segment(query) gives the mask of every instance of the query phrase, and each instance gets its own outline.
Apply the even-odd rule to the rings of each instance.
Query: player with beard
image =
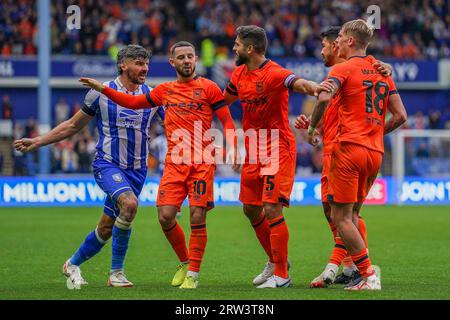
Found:
[[[283,207],[289,207],[289,200],[295,176],[296,158],[296,142],[290,127],[288,116],[288,102],[289,90],[300,93],[306,93],[313,96],[320,86],[314,82],[299,78],[291,71],[266,58],[267,39],[265,30],[256,26],[240,26],[236,31],[237,35],[233,49],[236,54],[236,69],[232,72],[229,84],[225,90],[225,102],[230,104],[239,99],[243,109],[243,128],[246,133],[255,131],[259,146],[266,139],[265,150],[259,150],[256,155],[251,152],[249,139],[245,140],[246,156],[241,175],[240,200],[243,204],[243,210],[254,229],[257,237],[269,259],[262,273],[253,280],[253,284],[261,288],[291,287],[291,280],[288,274],[288,247],[289,231],[282,211]]]
[[[128,280],[124,273],[124,261],[131,233],[131,226],[136,214],[138,206],[138,197],[144,184],[147,173],[148,135],[151,120],[157,110],[142,109],[144,104],[139,105],[137,110],[131,112],[94,90],[90,90],[86,95],[83,107],[70,119],[63,122],[46,134],[32,139],[24,138],[14,142],[15,148],[22,152],[29,152],[46,145],[55,143],[72,136],[82,130],[95,116],[99,135],[93,167],[94,175],[97,183],[107,195],[104,206],[103,213],[95,230],[90,233],[75,253],[63,264],[63,273],[67,278],[68,289],[79,288],[87,283],[81,275],[80,265],[97,254],[112,236],[112,261],[108,284],[114,287],[130,287],[134,284]],[[104,85],[128,94],[140,94],[150,92],[151,88],[146,85],[145,81],[149,68],[149,60],[152,54],[139,45],[129,45],[118,51],[117,64],[119,76],[113,81],[104,82]]]
[[[336,94],[330,101],[324,114],[322,124],[320,125],[323,145],[323,154],[321,184],[321,194],[323,210],[333,235],[335,244],[328,263],[323,272],[310,283],[310,287],[315,288],[321,288],[326,287],[330,284],[347,284],[360,276],[358,270],[352,261],[331,219],[331,210],[327,199],[328,191],[328,181],[333,143],[338,132],[338,111],[340,102],[340,94]],[[321,54],[325,67],[331,67],[336,64],[344,62],[345,59],[338,57],[338,48],[335,41],[337,38],[341,27],[331,27],[321,33],[322,43],[322,49]],[[361,204],[354,206],[355,216],[355,224],[359,231],[367,248],[366,229],[365,222],[360,215]],[[392,69],[390,65],[378,61],[373,64],[380,73],[387,77],[392,74]],[[307,129],[311,120],[306,115],[302,114],[296,120],[295,128],[302,129]],[[336,275],[342,262],[344,265],[343,273]],[[316,135],[321,134],[317,131]]]
[[[172,281],[172,285],[185,289],[196,288],[198,284],[198,276],[207,241],[206,220],[206,212],[214,206],[213,188],[215,165],[213,158],[205,158],[204,154],[211,146],[212,140],[206,137],[207,132],[211,127],[214,113],[222,123],[224,131],[231,130],[232,135],[227,134],[227,143],[235,147],[231,150],[237,156],[237,147],[234,135],[235,127],[221,90],[215,83],[205,78],[197,76],[195,72],[195,66],[198,59],[193,45],[185,41],[175,43],[171,48],[169,62],[176,69],[177,81],[163,83],[157,86],[149,93],[145,95],[131,96],[102,85],[93,79],[83,78],[80,81],[96,90],[101,92],[120,105],[133,109],[140,106],[153,107],[163,105],[165,109],[165,125],[168,148],[163,175],[159,186],[157,202],[159,221],[165,235],[175,252],[180,262],[178,269]],[[189,197],[191,231],[188,250],[183,230],[177,222],[176,215],[186,197]],[[196,135],[201,135],[200,140],[192,142]],[[234,163],[233,168],[238,170],[238,165]]]

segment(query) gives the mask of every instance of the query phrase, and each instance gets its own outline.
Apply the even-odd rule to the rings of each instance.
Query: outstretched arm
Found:
[[[120,92],[117,91],[109,87],[100,84],[97,80],[89,78],[80,78],[80,82],[85,86],[89,87],[105,95],[110,99],[119,105],[126,108],[133,109],[138,109],[156,107],[156,105],[154,105],[148,100],[147,94],[143,94],[135,96]]]
[[[33,138],[24,138],[14,141],[14,146],[16,150],[24,153],[32,151],[46,145],[61,141],[75,134],[85,127],[92,118],[90,115],[88,115],[82,111],[78,111],[72,118],[61,123],[56,127],[44,135]]]

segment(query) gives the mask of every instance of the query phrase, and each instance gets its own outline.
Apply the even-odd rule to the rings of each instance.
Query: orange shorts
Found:
[[[331,154],[324,154],[323,156],[322,165],[321,186],[321,196],[322,202],[328,202],[327,196],[328,194],[328,182],[330,170],[331,160]]]
[[[159,187],[157,199],[157,206],[171,205],[176,206],[180,209],[183,202],[188,196],[190,206],[194,206],[205,207],[209,209],[214,208],[214,181],[215,165],[211,164],[197,164],[191,165],[166,163]]]
[[[296,156],[295,152],[281,154],[277,172],[276,170],[273,174],[264,174],[266,173],[261,164],[244,164],[242,170],[241,176],[240,193],[239,199],[243,204],[250,205],[262,206],[263,202],[276,204],[280,203],[284,206],[289,207],[290,197],[295,177],[296,160]]]
[[[328,178],[328,201],[332,201],[338,203],[363,203],[369,191],[375,180],[381,166],[382,156],[381,152],[374,151],[362,146],[356,144],[343,142],[345,143],[336,143],[333,149],[330,171]]]

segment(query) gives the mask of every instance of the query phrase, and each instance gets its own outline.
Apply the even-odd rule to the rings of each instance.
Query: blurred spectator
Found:
[[[3,95],[2,102],[2,119],[12,119],[12,114],[13,108],[8,95]]]
[[[416,157],[423,158],[429,158],[430,156],[430,154],[428,150],[428,146],[426,142],[427,141],[421,141],[419,144],[419,145],[416,152]]]
[[[63,97],[61,97],[55,106],[55,125],[58,125],[69,118],[70,108]]]
[[[436,110],[434,111],[432,111],[429,115],[429,129],[440,129],[441,123],[441,115],[440,111]]]
[[[182,30],[184,39],[194,40],[199,47],[206,33],[215,46],[226,46],[231,48],[234,40],[234,31],[237,26],[247,24],[256,24],[266,29],[270,44],[275,44],[274,56],[300,56],[320,58],[320,40],[318,36],[322,28],[332,25],[340,25],[349,20],[359,18],[367,18],[364,14],[369,3],[361,0],[343,1],[301,0],[297,1],[241,0],[195,0],[183,1],[141,0],[137,1],[125,0],[114,1],[100,0],[87,0],[78,2],[82,10],[83,26],[81,30],[66,30],[66,9],[73,1],[68,0],[52,1],[52,51],[56,54],[78,54],[93,55],[113,53],[123,44],[138,43],[153,49],[154,54],[166,54],[170,46]],[[450,33],[449,0],[425,1],[399,1],[385,1],[379,4],[383,13],[380,29],[376,31],[369,51],[382,58],[391,57],[418,59],[425,57],[435,58],[438,50],[438,56],[449,57]],[[36,55],[36,33],[37,13],[35,0],[3,0],[0,4],[0,55]]]

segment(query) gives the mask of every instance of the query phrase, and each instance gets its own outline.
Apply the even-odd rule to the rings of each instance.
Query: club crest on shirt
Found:
[[[259,94],[260,93],[263,91],[263,81],[260,80],[256,82],[256,90]]]
[[[115,174],[113,174],[112,177],[113,180],[118,183],[121,182],[122,182],[123,179],[122,178],[121,174],[119,173]]]
[[[200,88],[195,88],[197,89],[193,89],[193,99],[201,99],[202,93],[202,89]]]

